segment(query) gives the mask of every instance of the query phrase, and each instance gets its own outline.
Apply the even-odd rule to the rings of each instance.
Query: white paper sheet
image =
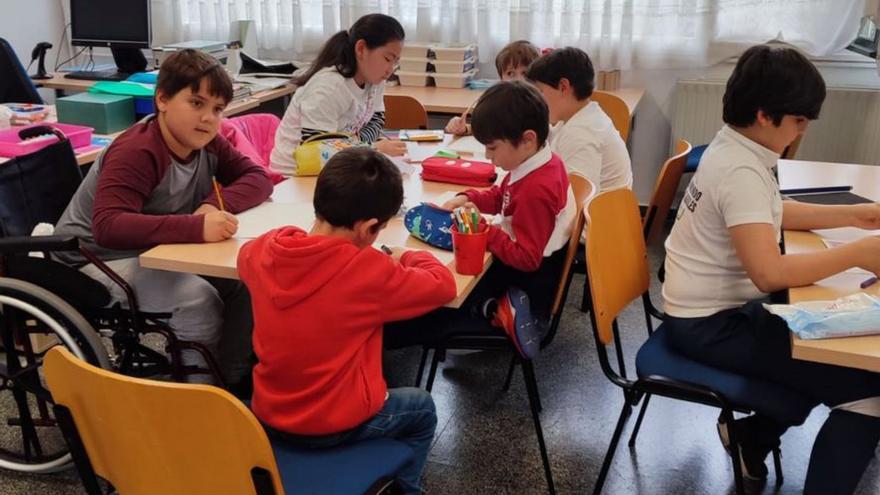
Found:
[[[240,238],[256,238],[273,229],[289,225],[294,225],[307,230],[311,228],[314,221],[314,211],[311,203],[284,203],[266,202],[254,208],[238,214],[239,227],[235,237]]]

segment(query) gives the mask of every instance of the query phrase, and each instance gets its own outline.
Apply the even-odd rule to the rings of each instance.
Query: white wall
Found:
[[[0,5],[0,36],[8,41],[25,67],[30,63],[32,50],[38,42],[47,41],[53,44],[53,48],[48,51],[46,57],[46,66],[48,71],[52,72],[57,52],[60,48],[60,41],[64,24],[62,12],[62,0],[4,0]],[[41,89],[40,92],[44,99],[52,99],[53,91]],[[30,73],[36,73],[36,61],[30,69]],[[67,52],[66,50],[61,53],[63,58]]]

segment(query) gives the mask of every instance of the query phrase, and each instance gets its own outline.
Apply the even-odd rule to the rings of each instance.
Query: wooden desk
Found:
[[[779,160],[780,185],[782,189],[826,185],[852,185],[854,193],[870,199],[880,199],[880,167],[876,166],[790,160]],[[792,352],[794,358],[880,372],[880,335],[816,340],[802,340],[792,333]],[[790,301],[828,300],[862,291],[858,285],[866,278],[863,274],[841,273],[820,281],[810,286],[789,289]],[[786,252],[799,253],[814,251],[825,248],[819,237],[811,232],[785,231]],[[880,284],[868,288],[865,292],[880,297]]]
[[[143,267],[227,278],[238,278],[236,262],[240,247],[250,239],[246,238],[234,238],[219,243],[205,244],[173,244],[157,246],[141,255],[140,262]],[[290,178],[276,185],[272,198],[272,203],[265,203],[252,210],[262,216],[266,230],[284,225],[295,225],[308,230],[314,221],[312,199],[316,178],[312,177]],[[394,217],[379,235],[377,245],[401,246],[429,251],[450,269],[456,279],[457,297],[445,306],[456,308],[460,306],[482,276],[468,276],[455,273],[453,253],[434,248],[410,236],[404,226],[402,217]],[[432,182],[423,182],[417,172],[404,178],[404,203],[408,206],[413,206],[421,201],[437,202],[448,191],[462,191],[468,187]],[[484,259],[483,274],[491,263],[491,256],[488,252]]]
[[[459,89],[427,87],[401,86],[385,87],[385,94],[392,95],[403,95],[410,96],[420,101],[428,112],[439,113],[460,114],[466,110],[471,103],[480,97],[484,90],[473,90],[466,88]],[[644,94],[644,88],[620,88],[622,89],[607,92],[620,97],[627,105],[632,115]]]

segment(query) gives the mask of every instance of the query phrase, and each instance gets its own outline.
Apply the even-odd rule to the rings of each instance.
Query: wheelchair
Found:
[[[138,310],[136,294],[127,283],[71,236],[30,236],[37,223],[56,224],[83,178],[69,141],[59,129],[46,125],[25,128],[19,133],[22,139],[56,137],[57,141],[37,151],[0,164],[0,468],[28,473],[50,473],[71,467],[71,457],[52,410],[52,400],[41,369],[43,356],[52,346],[61,345],[90,364],[132,376],[162,378],[181,381],[191,374],[211,374],[222,384],[217,366],[210,352],[200,344],[180,340],[165,322],[171,314],[144,313]],[[111,304],[111,295],[105,286],[76,269],[52,259],[52,252],[78,251],[123,290],[127,297],[126,304]],[[192,349],[202,354],[208,364],[208,369],[183,366],[181,359],[182,349]]]

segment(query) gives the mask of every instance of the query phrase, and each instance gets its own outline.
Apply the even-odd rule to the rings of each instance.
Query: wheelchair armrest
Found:
[[[25,253],[33,251],[40,251],[45,252],[79,250],[79,240],[74,236],[16,236],[0,238],[0,254],[6,254]]]

